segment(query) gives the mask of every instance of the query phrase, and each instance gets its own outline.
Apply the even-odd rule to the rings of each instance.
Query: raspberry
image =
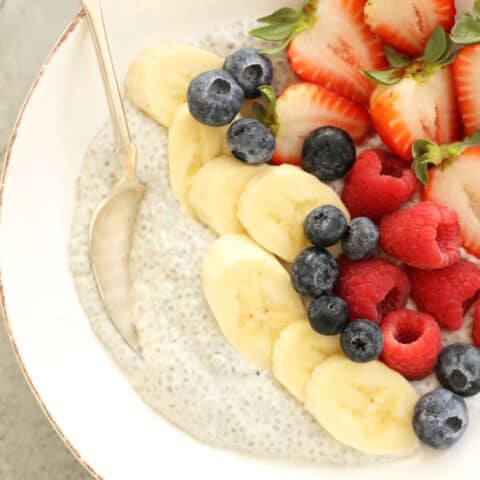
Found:
[[[373,259],[357,262],[353,262],[342,256],[339,263],[341,273],[337,289],[338,295],[346,301],[350,310],[350,320],[366,319],[379,324],[387,313],[405,307],[410,291],[410,285],[407,275],[398,267],[382,259]]]
[[[480,349],[480,301],[478,301],[475,308],[475,316],[473,324],[473,339],[475,346],[479,347]]]
[[[416,189],[417,183],[414,173],[405,163],[386,151],[377,149],[365,151],[359,155],[352,169],[347,177],[342,195],[342,199],[350,212],[352,217],[365,216],[377,221],[385,215],[395,211],[412,196]]]
[[[383,320],[381,327],[384,337],[384,348],[381,358],[387,366],[395,370],[410,380],[420,380],[433,371],[441,350],[441,332],[438,323],[429,315],[411,310],[400,310],[389,313]]]
[[[461,245],[460,228],[456,212],[442,205],[427,201],[401,211],[396,212],[383,218],[380,225],[380,244],[385,252],[413,267],[424,269],[438,269],[446,267],[458,261],[460,257],[460,249]]]
[[[480,270],[474,265],[466,261],[462,260],[446,269],[427,271],[409,268],[407,272],[412,285],[412,297],[419,309],[433,316],[442,327],[451,330],[458,330],[462,327],[464,314],[472,304],[480,290]]]

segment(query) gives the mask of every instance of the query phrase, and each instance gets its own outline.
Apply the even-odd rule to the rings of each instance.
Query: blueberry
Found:
[[[428,393],[419,399],[415,407],[413,421],[413,427],[418,438],[423,442],[431,447],[441,449],[449,448],[457,442],[463,434],[468,425],[469,417],[466,403],[462,397],[446,389],[441,388]]]
[[[342,350],[348,358],[355,362],[364,363],[372,361],[379,357],[383,350],[384,340],[382,332],[378,325],[368,320],[359,319],[351,322],[348,325],[343,331],[340,338]]]
[[[312,247],[305,250],[297,256],[293,264],[291,274],[293,287],[300,293],[314,298],[331,293],[335,286],[339,276],[339,271],[337,263],[335,259],[328,251],[320,248]]]
[[[356,158],[356,149],[353,141],[349,134],[343,130],[336,127],[327,126],[316,129],[307,136],[304,142],[301,159],[303,168],[308,172],[313,174],[323,181],[329,181],[338,179],[344,177],[354,165]]]
[[[480,350],[472,345],[457,343],[448,346],[442,350],[437,363],[436,370],[437,377],[442,386],[462,396],[471,396],[480,392]]]
[[[308,310],[308,318],[313,329],[317,332],[324,335],[336,335],[341,333],[348,323],[349,317],[349,310],[348,306],[344,300],[335,296],[322,296],[312,301]]]
[[[242,90],[229,73],[222,70],[213,70],[201,74],[194,78],[190,84],[187,94],[188,105],[191,115],[200,122],[210,126],[221,126],[229,124],[239,112],[242,106],[244,99],[244,95]]]
[[[224,69],[230,73],[243,90],[246,98],[251,99],[258,97],[260,94],[258,87],[262,85],[267,85],[271,83],[273,76],[273,66],[270,59],[260,54],[256,49],[250,48],[245,48],[235,52],[227,58],[224,65]]]
[[[307,238],[313,245],[320,247],[328,247],[334,245],[343,238],[348,228],[348,223],[343,211],[332,205],[324,205],[311,212],[307,217],[304,223],[304,231]]]
[[[275,150],[275,138],[271,131],[261,123],[254,119],[245,118],[235,121],[230,127],[227,133],[227,139],[228,145],[233,155],[238,159],[252,165],[258,165],[266,163],[270,161]]]
[[[352,260],[361,260],[369,258],[374,252],[378,244],[379,236],[379,231],[377,226],[369,219],[365,217],[360,217],[353,219],[342,242],[343,253]]]

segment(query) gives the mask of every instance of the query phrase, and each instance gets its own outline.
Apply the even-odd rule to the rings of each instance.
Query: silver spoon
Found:
[[[124,174],[97,208],[92,219],[89,237],[89,251],[91,264],[99,291],[111,320],[128,345],[141,357],[141,351],[132,317],[130,295],[131,284],[129,268],[129,258],[131,250],[134,225],[140,203],[145,195],[146,187],[140,183],[136,171],[137,149],[131,138],[108,43],[100,0],[81,0],[88,22],[98,58],[108,101],[115,135],[116,145],[114,153],[116,159],[122,162],[124,167]]]

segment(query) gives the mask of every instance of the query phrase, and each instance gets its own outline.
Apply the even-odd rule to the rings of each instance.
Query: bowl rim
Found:
[[[59,50],[67,41],[72,33],[76,30],[78,26],[85,18],[85,13],[82,8],[74,17],[56,42],[46,58],[35,78],[24,101],[16,120],[7,146],[0,178],[0,219],[2,215],[3,205],[3,197],[9,165],[19,129],[22,123],[25,111],[31,99],[43,77],[45,72],[52,60]],[[53,417],[34,384],[28,372],[16,343],[9,318],[4,292],[3,274],[0,269],[0,307],[7,333],[8,338],[22,373],[32,393],[44,414],[62,441],[75,458],[95,480],[104,480],[82,457],[75,447],[66,436]]]

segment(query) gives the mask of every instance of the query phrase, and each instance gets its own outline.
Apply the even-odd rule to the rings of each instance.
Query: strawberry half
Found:
[[[286,89],[276,101],[276,105],[272,104],[275,100],[268,96],[269,88],[261,87],[262,92],[268,99],[270,106],[270,111],[274,108],[274,114],[257,115],[258,119],[267,124],[276,134],[276,149],[271,162],[278,165],[285,163],[300,165],[301,161],[301,154],[305,138],[314,130],[323,126],[334,126],[345,130],[356,143],[361,143],[372,128],[369,114],[364,108],[346,98],[315,84],[309,83],[297,83]]]
[[[436,167],[430,170],[427,186],[423,193],[423,198],[443,204],[457,212],[461,229],[463,246],[467,251],[480,258],[480,194],[479,190],[480,180],[480,146],[466,148],[454,159],[445,165]]]
[[[362,70],[374,70],[386,67],[382,44],[364,23],[363,9],[367,0],[306,0],[302,10],[283,8],[268,16],[258,20],[268,25],[252,30],[251,35],[267,40],[281,41],[281,46],[266,53],[276,52],[288,46],[288,57],[292,68],[299,77],[307,81],[319,84],[355,101],[367,105],[375,84],[360,74]]]
[[[454,76],[460,111],[465,131],[468,135],[472,135],[474,131],[480,129],[480,104],[479,85],[478,81],[480,77],[480,44],[466,46],[458,53],[454,65]]]
[[[471,253],[480,258],[480,196],[478,188],[480,184],[480,130],[472,136],[466,138],[462,141],[440,146],[426,140],[416,140],[413,149],[415,159],[412,166],[418,179],[425,187],[422,193],[423,199],[443,204],[457,213],[460,226],[463,246]],[[434,168],[428,170],[433,164]]]
[[[455,22],[455,0],[369,0],[365,6],[365,21],[372,31],[377,34],[384,43],[390,45],[399,51],[412,57],[416,57],[422,54],[424,48],[430,36],[438,25],[442,26],[446,31],[450,31]]]
[[[423,138],[442,144],[454,142],[459,138],[460,131],[458,109],[455,92],[452,64],[454,57],[451,40],[442,28],[438,27],[432,35],[427,45],[423,56],[412,61],[399,55],[390,53],[389,58],[394,67],[386,71],[364,72],[368,77],[380,83],[372,94],[370,105],[370,110],[374,127],[386,145],[401,158],[408,162],[412,160],[412,146],[415,140]]]

